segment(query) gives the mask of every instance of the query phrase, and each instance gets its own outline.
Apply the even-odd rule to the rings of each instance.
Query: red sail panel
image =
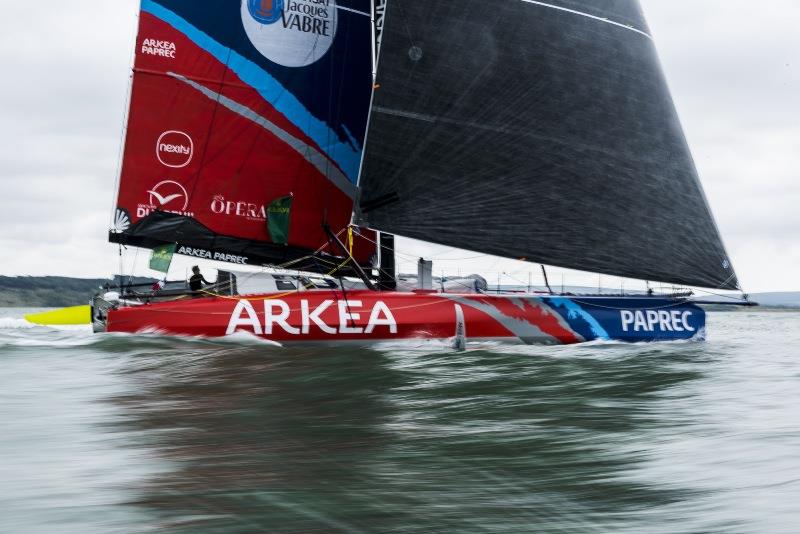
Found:
[[[304,65],[293,64],[286,47],[316,46],[314,35],[302,36],[303,26],[280,28],[285,18],[271,22],[267,30],[275,32],[274,51],[247,34],[260,23],[246,5],[230,1],[213,9],[177,0],[144,0],[142,5],[127,133],[118,198],[118,210],[111,240],[152,246],[159,241],[172,241],[190,247],[242,251],[249,263],[263,263],[288,257],[280,247],[262,248],[270,243],[266,210],[273,200],[292,194],[288,248],[312,252],[327,244],[326,225],[337,234],[350,224],[371,91],[370,31],[369,18],[352,10],[339,10],[335,5],[328,13],[316,12],[318,18],[336,22],[326,27],[331,35],[330,50]],[[358,245],[359,261],[365,263],[374,254],[375,245]],[[324,251],[341,257],[341,251],[330,247]],[[365,235],[368,244],[375,236]]]

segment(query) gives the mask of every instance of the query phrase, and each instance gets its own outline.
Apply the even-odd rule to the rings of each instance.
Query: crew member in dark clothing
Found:
[[[193,274],[189,280],[189,284],[190,290],[196,292],[202,290],[204,285],[212,285],[202,275],[198,266],[194,266],[192,269]]]

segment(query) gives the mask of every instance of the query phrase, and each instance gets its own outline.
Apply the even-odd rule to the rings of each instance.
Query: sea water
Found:
[[[0,533],[126,533],[133,532],[230,533],[272,532],[421,533],[619,532],[666,533],[800,533],[800,313],[759,311],[710,314],[708,342],[641,345],[599,344],[565,347],[472,345],[462,354],[436,343],[388,344],[371,349],[295,349],[278,347],[246,337],[227,341],[91,334],[86,328],[37,328],[21,319],[24,310],[0,310]]]

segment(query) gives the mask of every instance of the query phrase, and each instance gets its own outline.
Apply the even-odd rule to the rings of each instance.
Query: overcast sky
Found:
[[[3,16],[0,22],[0,64],[4,73],[0,91],[0,165],[4,201],[0,216],[1,275],[31,275],[108,276],[119,269],[116,248],[106,242],[119,158],[120,140],[136,26],[137,0],[73,0],[66,4],[45,2],[3,2]],[[800,74],[800,3],[795,0],[768,0],[758,3],[741,0],[642,0],[670,85],[713,210],[742,283],[747,291],[800,290],[797,274],[800,258]],[[408,271],[416,254],[436,257],[436,271],[506,271],[512,278],[525,279],[530,266],[492,258],[459,260],[476,254],[421,247],[404,240],[401,266]]]

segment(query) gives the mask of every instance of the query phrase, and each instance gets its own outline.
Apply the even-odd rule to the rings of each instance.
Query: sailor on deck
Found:
[[[212,285],[202,275],[198,266],[194,266],[192,269],[193,274],[189,280],[189,286],[190,290],[196,292],[201,291],[204,285]]]

